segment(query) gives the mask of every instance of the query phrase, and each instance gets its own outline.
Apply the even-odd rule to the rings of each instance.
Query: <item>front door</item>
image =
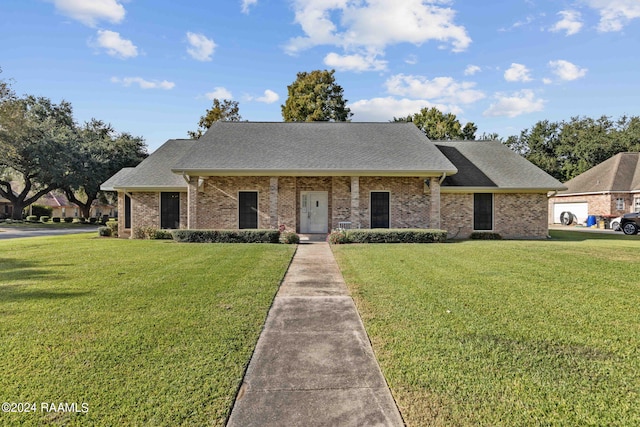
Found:
[[[300,205],[300,233],[328,233],[328,192],[313,192],[301,192]]]

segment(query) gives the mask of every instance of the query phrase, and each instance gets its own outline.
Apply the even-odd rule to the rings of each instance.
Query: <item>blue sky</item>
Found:
[[[432,106],[455,113],[462,122],[473,121],[478,127],[478,134],[495,132],[506,138],[542,120],[562,121],[573,116],[640,115],[640,0],[586,0],[562,1],[518,0],[481,1],[413,0],[237,0],[214,1],[134,0],[2,0],[0,7],[0,78],[12,80],[16,93],[46,96],[57,102],[64,99],[72,103],[77,121],[82,122],[94,117],[110,123],[118,130],[144,137],[151,151],[170,138],[186,138],[215,97],[237,100],[243,119],[254,121],[282,121],[281,108],[297,72],[336,68],[336,80],[343,88],[355,121],[386,121]]]

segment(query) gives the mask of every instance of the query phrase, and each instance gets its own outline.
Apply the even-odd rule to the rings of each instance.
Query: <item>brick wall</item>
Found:
[[[158,192],[132,192],[131,195],[131,228],[133,229],[139,227],[151,227],[160,228],[159,208],[160,196]]]
[[[429,214],[430,194],[425,193],[423,178],[413,177],[360,177],[359,202],[360,219],[362,228],[370,228],[370,191],[390,191],[390,228],[430,228]]]
[[[531,239],[539,239],[546,238],[548,234],[548,224],[547,195],[540,193],[495,193],[494,200],[493,231],[500,234],[503,238],[510,239],[524,238]],[[447,230],[449,238],[468,238],[473,231],[473,193],[442,193],[441,198],[441,228]]]

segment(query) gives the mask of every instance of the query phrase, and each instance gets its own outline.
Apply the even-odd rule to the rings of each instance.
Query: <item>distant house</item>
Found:
[[[506,238],[544,238],[548,235],[547,192],[565,189],[562,184],[499,142],[432,142],[411,123],[337,123],[333,122],[291,123],[216,122],[200,140],[169,140],[135,168],[125,168],[102,184],[102,190],[118,191],[118,209],[121,213],[120,236],[137,227],[212,229],[275,228],[282,226],[300,233],[325,233],[339,227],[364,228],[431,228],[448,230],[451,237],[467,237],[474,231],[494,231]]]
[[[616,155],[570,180],[565,183],[567,189],[559,192],[549,199],[549,215],[553,223],[560,223],[562,214],[570,213],[578,223],[585,223],[589,215],[608,217],[615,217],[632,212],[640,212],[640,152],[623,152]]]
[[[52,191],[39,198],[36,204],[47,206],[52,208],[52,217],[61,217],[59,218],[71,217],[76,218],[82,215],[80,208],[76,205],[69,201],[64,193],[60,191]],[[117,216],[117,206],[106,204],[102,204],[95,200],[90,209],[90,217],[95,217],[99,218],[105,215],[112,217]]]
[[[0,219],[8,218],[12,217],[13,207],[10,201],[4,198],[0,197]]]

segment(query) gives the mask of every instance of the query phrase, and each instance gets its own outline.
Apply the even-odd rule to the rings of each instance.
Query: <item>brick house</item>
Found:
[[[640,153],[636,152],[619,153],[570,180],[565,183],[567,189],[559,192],[549,199],[549,215],[553,223],[561,223],[560,216],[565,212],[571,213],[577,223],[585,223],[588,215],[592,215],[600,217],[617,217],[629,212],[640,212]]]
[[[101,185],[103,190],[118,192],[118,211],[125,214],[120,223],[120,236],[137,227],[208,229],[274,228],[282,226],[300,233],[324,233],[342,226],[354,228],[431,228],[448,230],[451,237],[466,237],[475,230],[498,232],[505,238],[543,238],[548,235],[547,192],[563,189],[562,184],[498,142],[431,142],[412,123],[337,123],[331,122],[293,123],[216,122],[200,140],[169,140],[135,168],[125,168]]]

